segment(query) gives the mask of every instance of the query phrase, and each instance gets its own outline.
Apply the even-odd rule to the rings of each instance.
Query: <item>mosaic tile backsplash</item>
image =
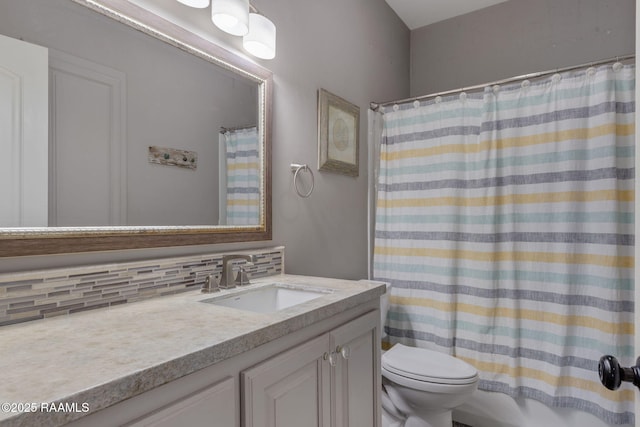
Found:
[[[84,267],[79,267],[8,274],[0,274],[0,326],[108,307],[201,288],[207,275],[213,274],[219,277],[222,271],[222,258],[225,253],[161,259]],[[279,247],[240,252],[254,255],[255,263],[244,267],[249,279],[279,274],[283,272],[284,247]],[[242,259],[233,263],[240,265],[247,264]]]

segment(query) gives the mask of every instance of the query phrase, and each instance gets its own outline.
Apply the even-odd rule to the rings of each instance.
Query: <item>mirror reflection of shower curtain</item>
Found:
[[[252,127],[236,130],[229,130],[220,134],[221,147],[224,147],[224,166],[226,173],[221,173],[221,178],[226,184],[225,188],[226,196],[221,195],[220,224],[233,225],[258,225],[260,221],[260,176],[259,141],[257,127]]]

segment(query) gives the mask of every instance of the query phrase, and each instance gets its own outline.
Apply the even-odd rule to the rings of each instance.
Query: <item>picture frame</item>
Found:
[[[359,107],[324,89],[318,89],[318,170],[336,173],[354,177],[359,176],[359,134],[360,112]]]

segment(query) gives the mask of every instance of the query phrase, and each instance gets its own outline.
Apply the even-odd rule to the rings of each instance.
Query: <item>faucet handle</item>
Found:
[[[235,283],[240,286],[251,284],[245,268],[242,266],[240,266],[236,278]]]
[[[217,283],[214,274],[210,274],[205,277],[205,281],[201,290],[201,292],[205,293],[209,293],[218,292],[220,289],[218,283]]]

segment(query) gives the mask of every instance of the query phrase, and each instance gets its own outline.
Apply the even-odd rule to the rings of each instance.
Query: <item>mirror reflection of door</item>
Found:
[[[126,144],[125,121],[126,77],[124,73],[77,57],[52,50],[50,69],[50,110],[51,114],[50,153],[51,157],[50,190],[50,226],[77,226],[126,225]]]
[[[24,227],[47,226],[47,192],[48,154],[47,141],[48,123],[48,50],[42,47],[0,35],[0,149],[4,160],[0,169],[0,222],[1,226]]]
[[[0,210],[0,224],[7,226],[29,227],[36,226],[90,226],[126,224],[126,200],[121,189],[127,176],[121,173],[121,153],[124,140],[122,135],[125,77],[123,73],[60,52],[0,35],[0,103],[0,128],[2,152],[12,160],[0,169],[0,196],[3,201]]]

